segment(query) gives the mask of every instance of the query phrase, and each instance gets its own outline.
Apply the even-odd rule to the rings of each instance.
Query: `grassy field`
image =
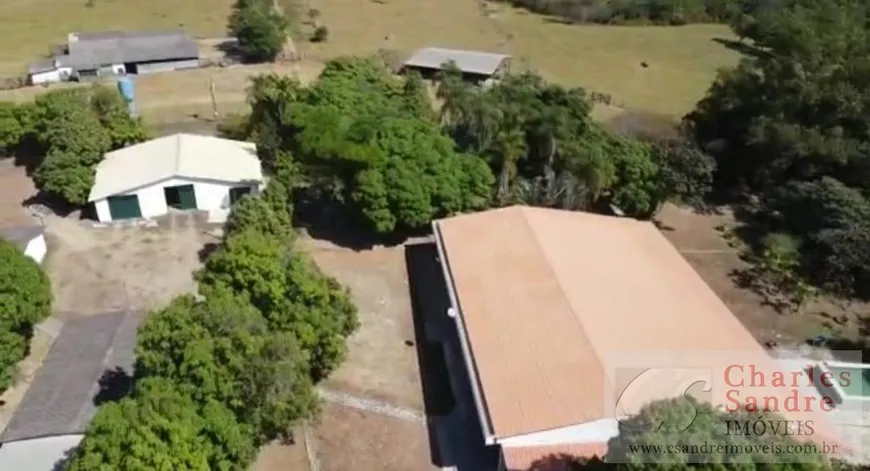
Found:
[[[426,45],[486,50],[514,55],[514,68],[532,67],[549,79],[568,85],[577,85],[614,96],[615,104],[630,108],[678,116],[691,109],[708,88],[718,68],[736,64],[739,54],[721,45],[715,38],[731,39],[733,35],[727,27],[719,25],[693,25],[681,27],[624,27],[562,24],[557,21],[500,4],[488,4],[485,10],[475,0],[381,0],[309,0],[310,7],[321,11],[319,23],[330,28],[330,41],[320,44],[296,43],[310,58],[321,60],[345,54],[366,54],[381,48],[393,49],[405,54]]]
[[[406,55],[417,48],[429,45],[502,52],[514,55],[513,69],[533,68],[551,80],[613,95],[617,106],[676,117],[688,111],[705,92],[719,67],[735,64],[740,56],[714,40],[733,38],[727,27],[716,25],[693,25],[681,27],[627,27],[570,25],[501,4],[486,4],[471,0],[281,0],[281,4],[320,10],[319,23],[330,28],[329,42],[314,44],[300,38],[296,44],[308,60],[321,62],[341,55],[368,54],[385,47]],[[28,63],[46,54],[52,44],[63,42],[68,31],[181,27],[198,36],[219,36],[225,34],[225,23],[232,0],[203,0],[196,2],[174,2],[167,0],[10,0],[4,3],[4,15],[0,22],[4,48],[0,49],[0,76],[21,74]],[[184,115],[206,90],[194,75],[167,74],[166,82],[177,80],[170,93],[157,93],[155,107],[164,108],[176,93],[185,96]],[[150,108],[149,85],[143,82],[142,108]],[[224,82],[235,84],[238,71],[215,71],[216,78],[225,73],[234,77]]]
[[[0,30],[2,34],[0,53],[0,76],[18,76],[26,71],[27,64],[46,55],[52,45],[64,43],[68,32],[170,28],[180,27],[197,36],[224,36],[226,31],[226,19],[233,0],[208,0],[186,1],[162,0],[6,0],[2,2],[3,13],[0,17]]]

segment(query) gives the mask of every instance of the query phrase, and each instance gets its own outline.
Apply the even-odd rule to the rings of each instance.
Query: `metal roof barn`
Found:
[[[91,69],[111,64],[135,63],[199,58],[198,46],[191,36],[180,30],[158,30],[154,31],[124,32],[115,31],[92,33],[71,33],[68,39],[69,64],[78,69]]]
[[[459,50],[431,47],[417,50],[404,64],[405,67],[413,67],[440,70],[447,62],[454,62],[461,71],[468,74],[493,75],[510,56],[508,55],[475,51]]]
[[[101,393],[100,381],[107,373],[122,370],[128,375],[133,375],[135,337],[137,329],[144,316],[142,312],[113,312],[104,314],[71,318],[66,320],[56,340],[23,399],[0,437],[2,443],[51,436],[77,434],[83,433],[97,409],[97,398]],[[1,462],[0,469],[6,469]]]

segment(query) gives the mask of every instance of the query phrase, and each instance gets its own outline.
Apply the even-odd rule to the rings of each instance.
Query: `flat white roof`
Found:
[[[0,470],[21,471],[53,471],[57,469],[63,469],[57,466],[59,462],[68,458],[71,453],[79,444],[83,438],[83,434],[73,434],[69,435],[51,436],[3,443],[0,447]]]
[[[148,141],[107,153],[96,169],[95,182],[91,190],[88,201],[90,202],[143,187],[170,178],[181,177],[232,182],[262,182],[263,178],[260,162],[256,154],[256,146],[252,143],[192,134],[176,134]]]
[[[418,49],[404,64],[405,66],[435,69],[441,69],[444,64],[453,61],[462,72],[486,75],[492,75],[504,61],[511,57],[508,55],[476,51],[460,50],[432,47]]]

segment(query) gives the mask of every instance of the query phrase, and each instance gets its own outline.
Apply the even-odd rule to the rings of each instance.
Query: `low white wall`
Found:
[[[47,252],[47,247],[44,235],[40,234],[40,235],[28,242],[27,246],[25,250],[25,254],[30,257],[37,262],[41,264],[44,259]]]
[[[50,71],[35,73],[30,75],[30,80],[31,84],[36,85],[40,84],[49,83],[59,82],[61,79],[59,70],[52,70]]]
[[[577,443],[599,443],[606,442],[619,434],[617,419],[601,419],[581,424],[527,434],[508,437],[498,439],[498,443],[504,447],[515,447],[557,445]]]
[[[118,196],[134,194],[138,196],[140,209],[143,218],[153,218],[166,214],[168,209],[163,188],[169,187],[193,184],[197,207],[200,210],[211,211],[229,208],[229,189],[237,187],[250,187],[255,195],[263,185],[257,183],[247,184],[199,179],[173,178],[155,183],[145,187],[117,194]],[[102,222],[108,222],[112,220],[107,199],[95,201],[94,204],[98,220]]]

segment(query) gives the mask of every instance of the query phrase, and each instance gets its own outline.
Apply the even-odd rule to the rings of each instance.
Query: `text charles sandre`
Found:
[[[849,387],[853,380],[848,372],[841,372],[837,375],[827,371],[822,371],[812,366],[800,371],[764,371],[752,365],[739,365],[735,364],[725,367],[723,381],[727,387],[725,391],[725,409],[731,413],[742,409],[748,412],[764,411],[777,412],[806,412],[819,411],[828,412],[834,409],[835,399],[823,393],[815,394],[801,394],[800,390],[806,390],[820,384],[826,388],[831,388],[836,384],[843,388]],[[752,393],[752,388],[764,388],[768,390],[782,389],[782,394],[757,396]]]

